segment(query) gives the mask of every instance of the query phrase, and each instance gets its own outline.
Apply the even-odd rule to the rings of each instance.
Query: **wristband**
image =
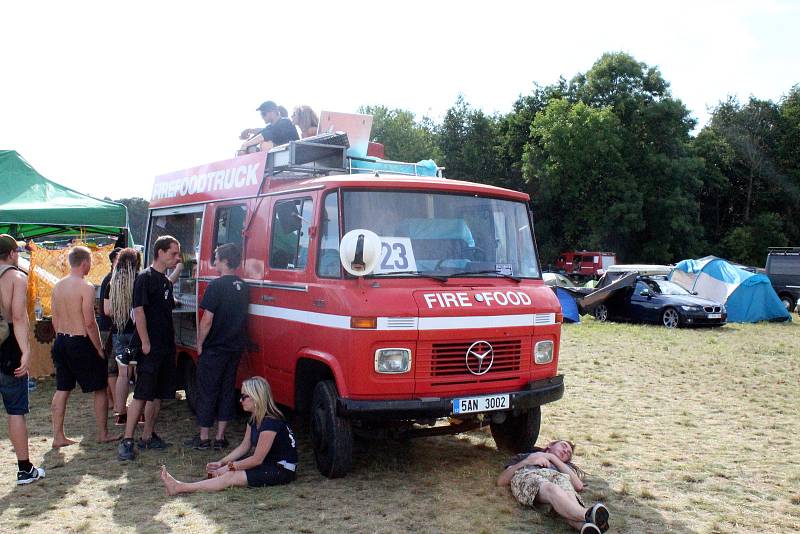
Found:
[[[236,462],[232,461],[228,463],[229,472],[230,471],[236,471],[235,463]]]

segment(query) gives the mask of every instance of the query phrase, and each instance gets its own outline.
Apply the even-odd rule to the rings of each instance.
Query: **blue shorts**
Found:
[[[25,415],[29,412],[28,389],[28,375],[19,378],[0,373],[0,391],[5,409],[8,415]]]

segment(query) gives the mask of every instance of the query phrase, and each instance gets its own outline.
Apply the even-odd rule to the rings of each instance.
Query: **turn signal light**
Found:
[[[563,313],[561,312],[556,312],[555,316],[555,320],[556,324],[564,323],[563,322]]]
[[[377,317],[351,317],[351,328],[364,329],[377,329]]]

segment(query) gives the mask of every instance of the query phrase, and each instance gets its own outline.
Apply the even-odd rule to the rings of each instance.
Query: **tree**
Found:
[[[435,137],[433,121],[426,117],[417,122],[413,113],[409,111],[400,109],[390,109],[384,106],[363,106],[359,109],[360,113],[373,115],[372,141],[384,144],[386,158],[392,160],[414,162],[426,159],[432,159],[438,162],[439,154]]]
[[[439,147],[443,157],[446,176],[461,179],[496,185],[502,172],[502,166],[500,162],[500,142],[497,117],[488,116],[480,110],[472,109],[461,95],[456,102],[446,113],[438,132]]]
[[[137,197],[126,198],[115,200],[115,202],[123,204],[128,208],[128,214],[129,226],[133,239],[136,244],[143,244],[145,239],[148,216],[149,202],[143,198]]]

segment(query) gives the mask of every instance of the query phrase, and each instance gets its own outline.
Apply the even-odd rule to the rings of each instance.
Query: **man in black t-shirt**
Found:
[[[291,120],[280,115],[279,107],[272,101],[265,101],[257,109],[260,113],[267,126],[259,132],[255,132],[252,130],[244,130],[241,137],[248,139],[243,144],[240,151],[242,153],[247,153],[249,148],[259,146],[261,151],[269,151],[272,147],[298,140],[299,136],[297,130]]]
[[[137,367],[137,378],[132,401],[128,409],[124,438],[118,449],[118,459],[123,460],[135,459],[133,436],[139,417],[148,401],[152,401],[146,413],[143,432],[138,444],[141,449],[162,449],[169,446],[154,431],[162,399],[174,399],[176,379],[174,327],[172,317],[174,303],[172,283],[165,273],[167,269],[175,268],[180,259],[180,244],[173,236],[161,236],[154,243],[154,260],[150,267],[139,273],[134,284],[133,307],[136,329],[136,333],[141,349]]]
[[[246,346],[246,329],[249,301],[249,291],[245,282],[234,273],[241,263],[241,252],[237,246],[229,243],[216,248],[214,266],[221,276],[210,283],[205,292],[200,306],[204,311],[198,329],[198,346],[197,389],[198,393],[196,407],[199,435],[184,444],[198,450],[226,448],[225,430],[228,422],[236,415],[235,385],[237,369],[241,354]],[[215,418],[219,423],[213,444],[209,437]]]

